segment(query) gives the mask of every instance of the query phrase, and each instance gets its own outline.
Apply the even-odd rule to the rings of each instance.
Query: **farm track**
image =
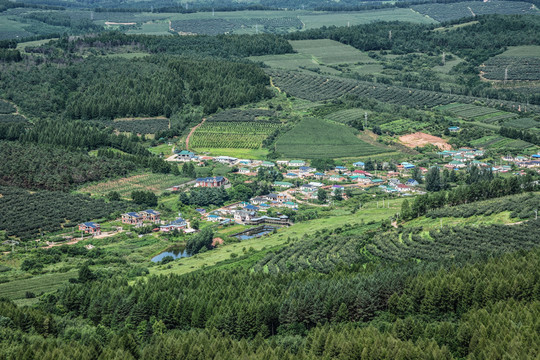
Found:
[[[189,142],[190,138],[197,129],[202,125],[203,125],[206,120],[206,118],[203,118],[201,122],[201,123],[192,128],[187,138],[186,139],[186,150],[189,150]]]

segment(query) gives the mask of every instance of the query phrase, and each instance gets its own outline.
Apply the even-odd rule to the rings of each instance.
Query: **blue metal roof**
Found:
[[[82,224],[85,225],[85,226],[95,228],[99,226],[97,223],[93,222],[86,222]]]

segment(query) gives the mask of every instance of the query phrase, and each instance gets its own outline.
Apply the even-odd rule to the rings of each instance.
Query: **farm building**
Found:
[[[196,181],[196,186],[201,187],[219,187],[225,185],[228,181],[225,177],[219,176],[215,177],[197,178]]]
[[[153,223],[160,223],[160,212],[150,209],[149,209],[139,212],[139,216],[141,216],[143,221],[149,221]]]
[[[142,216],[141,216],[134,212],[130,212],[128,213],[122,214],[122,223],[127,224],[138,226],[142,226],[143,219]]]
[[[79,224],[79,231],[81,231],[85,233],[89,233],[95,235],[99,235],[101,234],[101,230],[100,225],[94,222],[87,222]]]
[[[460,128],[461,127],[456,126],[452,126],[447,129],[451,132],[459,132]]]

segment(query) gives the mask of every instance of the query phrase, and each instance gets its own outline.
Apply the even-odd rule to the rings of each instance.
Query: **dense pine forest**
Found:
[[[417,2],[294,0],[206,1],[0,0],[0,359],[536,359],[540,353],[540,84],[540,19],[539,0],[489,1],[432,0]]]

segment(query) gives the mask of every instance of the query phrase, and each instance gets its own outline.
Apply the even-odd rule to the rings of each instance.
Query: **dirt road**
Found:
[[[203,125],[206,120],[206,118],[201,119],[203,120],[199,124],[192,128],[189,134],[186,139],[186,150],[189,150],[189,142],[190,138],[195,131],[202,125]]]

